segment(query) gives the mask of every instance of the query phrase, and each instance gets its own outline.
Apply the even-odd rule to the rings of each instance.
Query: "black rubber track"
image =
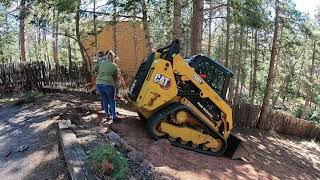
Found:
[[[186,110],[198,119],[199,121],[210,129],[211,129],[209,125],[204,122],[200,117],[193,113],[193,111],[188,107],[179,103],[173,103],[158,111],[148,118],[147,123],[147,130],[150,135],[155,139],[160,139],[165,137],[167,136],[157,136],[154,132],[154,131],[158,124],[166,118],[172,113],[182,109]],[[224,139],[222,135],[216,133],[216,136],[222,141],[222,146],[220,150],[216,152],[213,152],[209,150],[204,150],[199,147],[197,148],[193,148],[190,143],[185,144],[185,145],[180,143],[176,141],[170,143],[172,144],[179,147],[190,150],[198,152],[205,154],[217,156],[223,155],[227,148],[227,143]]]

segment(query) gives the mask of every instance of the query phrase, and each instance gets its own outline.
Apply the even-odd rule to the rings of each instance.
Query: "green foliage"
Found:
[[[30,90],[32,91],[28,91],[23,94],[23,98],[26,98],[28,101],[33,102],[37,101],[39,98],[43,96],[43,93],[42,93],[38,91]]]
[[[107,161],[107,162],[111,163],[114,167],[114,168],[109,175],[111,175],[113,179],[125,179],[126,172],[128,167],[127,160],[122,153],[115,149],[112,145],[108,144],[103,144],[92,150],[88,151],[87,157],[88,159],[93,165],[99,173],[106,173],[104,168],[103,167],[103,163]]]
[[[295,115],[297,118],[301,118],[303,111],[303,105],[299,105],[295,111]]]
[[[266,13],[262,6],[262,0],[245,0],[247,1],[239,0],[231,0],[231,4],[234,10],[233,14],[233,20],[237,22],[243,26],[247,26],[259,29],[260,28],[261,28],[265,25],[266,21]]]
[[[305,118],[306,120],[311,121],[316,123],[320,123],[320,115],[319,110],[313,109],[308,109],[306,113]],[[299,105],[295,111],[295,116],[299,118],[301,118],[303,111],[303,105]]]

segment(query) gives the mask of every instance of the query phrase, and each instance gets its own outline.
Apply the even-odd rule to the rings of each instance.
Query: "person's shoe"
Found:
[[[121,119],[117,117],[111,119],[112,123],[116,124],[117,123],[121,123]]]

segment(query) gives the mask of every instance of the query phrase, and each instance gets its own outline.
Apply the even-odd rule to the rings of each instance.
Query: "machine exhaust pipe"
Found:
[[[227,157],[231,157],[232,159],[236,159],[247,158],[251,156],[252,152],[250,148],[246,143],[242,141],[234,135],[230,134],[228,139],[227,140],[227,148],[225,152],[225,154]]]

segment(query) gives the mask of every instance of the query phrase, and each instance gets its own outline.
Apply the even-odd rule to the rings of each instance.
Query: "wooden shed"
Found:
[[[147,54],[145,43],[145,34],[142,25],[138,24],[134,24],[131,22],[120,22],[116,24],[116,37],[117,41],[116,43],[117,51],[116,55],[120,58],[117,63],[122,71],[126,76],[130,76],[132,77]],[[101,51],[113,50],[113,30],[112,25],[106,25],[102,30],[97,37],[97,50],[95,47],[95,36],[89,36],[84,42],[84,46],[87,52],[90,59],[91,64],[93,64],[95,54]]]

